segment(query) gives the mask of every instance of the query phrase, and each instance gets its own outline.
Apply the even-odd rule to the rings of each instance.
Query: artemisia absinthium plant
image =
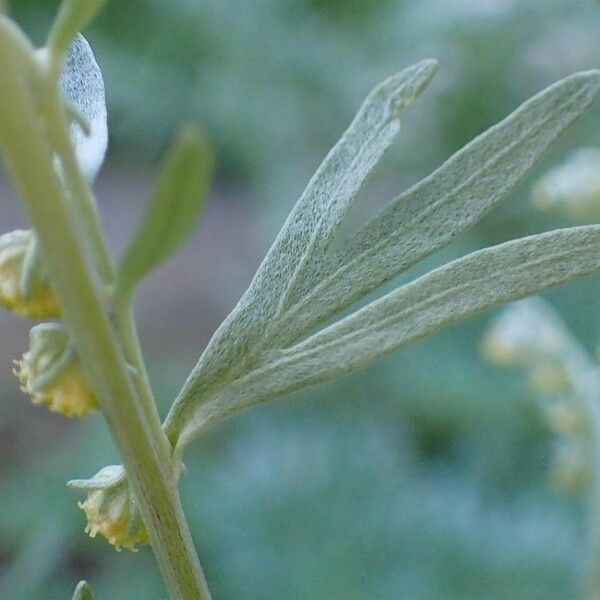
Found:
[[[400,115],[427,86],[438,65],[427,59],[383,81],[367,97],[350,126],[324,160],[290,214],[243,297],[212,338],[161,425],[135,333],[132,304],[137,283],[183,243],[203,203],[211,172],[211,155],[196,127],[185,127],[169,151],[146,212],[124,255],[115,264],[106,245],[90,185],[103,156],[106,139],[104,101],[100,73],[87,43],[79,34],[103,3],[99,0],[64,0],[44,48],[36,49],[18,27],[5,16],[0,18],[0,144],[6,168],[31,220],[32,231],[10,234],[0,273],[3,303],[17,313],[37,319],[58,319],[33,327],[31,347],[16,368],[22,387],[38,402],[68,414],[84,414],[97,405],[104,414],[124,465],[104,467],[92,478],[69,483],[88,494],[82,505],[91,535],[99,533],[116,547],[131,548],[149,540],[171,597],[189,600],[210,597],[176,490],[185,448],[202,432],[239,410],[358,369],[417,339],[495,305],[532,294],[600,270],[600,226],[575,227],[519,239],[473,253],[438,268],[339,319],[335,317],[386,282],[445,245],[487,213],[517,185],[553,141],[585,110],[600,89],[600,71],[573,74],[529,99],[511,115],[469,143],[424,180],[401,194],[335,251],[331,244],[345,215],[400,129]],[[75,594],[91,596],[90,588],[82,582]]]

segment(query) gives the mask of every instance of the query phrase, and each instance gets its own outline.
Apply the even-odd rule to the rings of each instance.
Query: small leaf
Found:
[[[212,155],[199,130],[192,126],[187,126],[181,132],[167,153],[162,174],[151,199],[145,215],[122,260],[119,272],[118,294],[127,294],[149,272],[165,260],[181,245],[192,231],[207,194],[213,165]]]
[[[73,595],[72,600],[94,600],[94,596],[90,586],[86,581],[80,581],[77,586],[75,590]]]
[[[104,160],[108,142],[107,114],[103,76],[90,45],[84,37],[78,34],[73,41],[65,58],[60,80],[60,87],[65,103],[65,109],[71,123],[70,137],[74,148],[77,161],[88,182],[93,182]]]
[[[432,271],[292,347],[267,353],[254,369],[228,386],[227,391],[199,407],[195,414],[188,413],[188,423],[179,438],[178,445],[184,445],[202,430],[228,415],[255,404],[351,372],[385,356],[400,347],[498,304],[535,294],[573,279],[600,270],[600,226],[585,226],[554,231],[517,240],[475,252]]]

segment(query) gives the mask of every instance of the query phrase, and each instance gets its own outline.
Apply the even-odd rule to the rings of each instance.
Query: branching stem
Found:
[[[66,118],[58,118],[58,87],[46,90],[50,97],[42,110],[45,120],[40,120],[40,107],[36,105],[28,82],[24,79],[18,56],[14,50],[13,27],[6,19],[0,17],[0,143],[9,175],[22,199],[38,239],[45,266],[81,359],[96,392],[113,437],[122,457],[130,483],[149,533],[158,564],[172,598],[179,600],[206,600],[210,597],[183,512],[171,466],[170,450],[165,443],[147,381],[129,309],[120,309],[117,314],[108,306],[95,272],[96,258],[101,255],[105,276],[112,269],[96,217],[84,223],[90,216],[90,193],[78,170],[69,146],[65,141],[68,132]],[[88,250],[81,240],[95,228],[98,236]],[[63,178],[58,178],[54,163],[55,152],[59,155],[63,165]],[[132,362],[138,376],[133,378],[128,367]],[[52,134],[42,123],[52,123]]]

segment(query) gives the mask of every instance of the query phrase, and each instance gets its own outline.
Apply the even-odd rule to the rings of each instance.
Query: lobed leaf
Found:
[[[395,77],[404,84],[396,89],[386,81],[369,96],[352,125],[318,170],[281,231],[239,304],[217,331],[171,408],[164,427],[171,442],[181,448],[198,430],[238,409],[355,369],[405,343],[490,305],[533,293],[595,269],[566,261],[577,248],[584,254],[590,246],[574,237],[581,247],[565,248],[552,256],[551,242],[562,243],[572,233],[557,232],[489,249],[439,269],[300,343],[296,342],[332,316],[453,239],[460,232],[480,219],[515,186],[557,136],[581,114],[600,90],[600,71],[575,73],[534,96],[504,120],[472,141],[432,174],[397,198],[378,216],[361,228],[342,251],[328,255],[328,244],[364,180],[391,140],[384,125],[392,118],[390,98],[413,98],[431,76],[434,64],[421,63]],[[427,311],[426,295],[415,299],[414,294],[435,292],[434,283],[461,294],[456,305],[439,289],[432,305],[443,316]],[[524,253],[543,251],[558,261],[555,273],[550,260],[540,256],[532,264]],[[374,123],[370,115],[378,115],[378,136],[367,136]],[[414,308],[402,305],[409,296],[417,301]],[[488,272],[495,260],[499,272],[494,276]],[[381,94],[385,92],[387,100],[382,111]],[[405,320],[394,320],[396,314],[408,315]],[[453,275],[455,271],[465,277],[463,282]],[[382,315],[389,304],[393,314]],[[530,276],[517,268],[534,270]],[[502,279],[504,287],[493,288]],[[365,327],[373,319],[374,328]]]
[[[200,132],[195,127],[189,126],[182,130],[168,152],[161,176],[142,222],[139,227],[124,255],[119,269],[117,293],[126,294],[146,275],[179,247],[191,232],[207,195],[212,168],[212,155]]]
[[[527,101],[505,119],[470,142],[429,176],[398,197],[377,216],[358,231],[346,248],[327,261],[314,276],[309,285],[298,292],[296,304],[282,318],[281,341],[290,341],[327,319],[448,243],[458,234],[478,221],[507,195],[527,173],[548,147],[588,106],[600,89],[600,71],[590,71],[572,75],[549,87]]]
[[[230,414],[257,403],[351,372],[379,359],[400,347],[498,304],[535,294],[573,279],[600,270],[600,225],[593,225],[559,230],[512,241],[476,252],[436,269],[361,309],[352,315],[291,347],[267,353],[255,368],[231,384],[224,393],[199,408],[182,431],[178,444],[184,445],[200,431]]]
[[[213,337],[192,375],[192,379],[203,386],[209,385],[227,370],[238,372],[259,353],[271,327],[278,322],[278,316],[287,306],[289,293],[296,284],[311,276],[316,261],[320,260],[343,218],[368,177],[391,144],[400,127],[399,118],[404,109],[416,98],[429,82],[438,66],[435,60],[425,60],[387,79],[373,90],[366,99],[352,122],[335,147],[329,152],[290,214],[243,297]]]

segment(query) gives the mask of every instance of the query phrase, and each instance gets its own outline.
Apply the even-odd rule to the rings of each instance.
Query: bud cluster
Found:
[[[50,410],[69,416],[82,416],[98,408],[96,397],[89,384],[70,341],[68,333],[60,323],[44,323],[36,326],[30,331],[30,348],[16,364],[15,374],[20,382],[22,390],[31,396],[34,403],[46,405]]]
[[[87,521],[86,532],[93,538],[99,533],[118,550],[124,548],[135,551],[137,545],[150,543],[149,537],[134,499],[124,470],[121,465],[110,465],[102,469],[92,478],[85,480],[75,480],[68,483],[70,487],[84,491],[88,494],[86,500],[78,504],[86,515]]]
[[[30,347],[20,360],[15,361],[16,367],[14,372],[23,391],[31,396],[33,403],[46,405],[50,410],[69,416],[82,416],[99,407],[64,326],[59,323],[47,322],[33,327],[30,333]],[[17,230],[0,236],[0,303],[18,315],[38,320],[54,318],[60,315],[59,304],[44,273],[34,233],[30,231]]]

